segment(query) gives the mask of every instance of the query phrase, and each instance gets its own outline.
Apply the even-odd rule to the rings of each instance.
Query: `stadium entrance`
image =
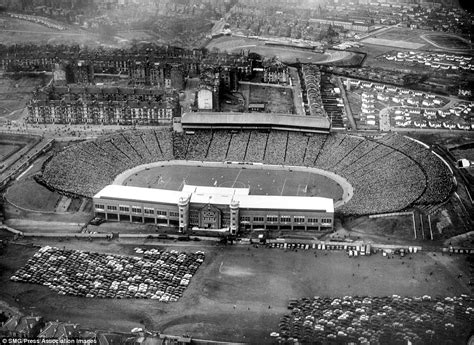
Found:
[[[217,229],[221,228],[221,215],[220,210],[213,206],[209,204],[200,210],[200,227],[206,229]]]

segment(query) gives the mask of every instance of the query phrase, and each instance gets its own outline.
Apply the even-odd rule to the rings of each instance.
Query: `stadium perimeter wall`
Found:
[[[352,198],[354,193],[354,189],[350,183],[344,178],[334,173],[324,170],[316,168],[299,166],[275,165],[271,165],[258,163],[224,162],[191,161],[186,160],[172,160],[168,161],[161,161],[137,166],[123,172],[116,177],[112,184],[121,185],[131,176],[147,168],[156,168],[164,166],[174,166],[178,165],[185,166],[194,166],[238,168],[242,168],[260,170],[283,170],[315,173],[330,178],[339,184],[343,190],[342,200],[339,201],[334,204],[335,209],[342,206]]]

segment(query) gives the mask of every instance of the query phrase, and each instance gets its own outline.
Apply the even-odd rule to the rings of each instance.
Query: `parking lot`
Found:
[[[162,302],[176,302],[180,298],[191,279],[204,259],[204,253],[200,251],[192,254],[181,253],[175,250],[167,251],[161,251],[153,248],[146,250],[137,247],[134,253],[143,255],[143,257],[134,257],[119,255],[111,255],[75,250],[69,250],[46,246],[35,253],[31,259],[10,278],[14,282],[34,283],[44,285],[61,295],[67,295],[91,298],[145,298],[156,299]]]
[[[129,331],[135,327],[144,327],[170,334],[187,334],[199,338],[232,341],[242,341],[266,343],[271,341],[270,333],[277,329],[280,318],[287,313],[287,304],[290,299],[316,296],[338,297],[346,295],[373,296],[390,296],[395,293],[404,296],[421,296],[425,295],[458,296],[463,293],[468,293],[453,271],[424,253],[388,259],[380,255],[351,258],[342,251],[330,251],[296,248],[290,250],[239,245],[227,246],[205,243],[167,243],[165,248],[162,243],[145,240],[141,243],[132,243],[122,239],[118,241],[73,241],[38,240],[38,244],[54,246],[66,250],[81,250],[93,252],[105,257],[118,255],[137,256],[144,260],[135,248],[146,250],[155,249],[159,251],[174,249],[186,253],[205,252],[205,258],[180,299],[173,303],[163,303],[156,299],[131,298],[89,298],[67,295],[61,295],[45,286],[10,281],[10,277],[30,259],[38,249],[26,246],[10,245],[0,259],[1,268],[0,281],[1,286],[0,297],[25,312],[43,315],[48,319],[57,319],[80,323],[84,327]],[[464,265],[464,257],[446,257],[442,259],[458,268]],[[401,278],[393,280],[393,276]]]

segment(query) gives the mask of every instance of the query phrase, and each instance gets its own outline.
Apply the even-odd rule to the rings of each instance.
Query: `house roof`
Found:
[[[38,336],[40,338],[45,338],[66,339],[73,338],[77,336],[77,325],[73,324],[58,322],[48,322],[45,327],[42,331]]]

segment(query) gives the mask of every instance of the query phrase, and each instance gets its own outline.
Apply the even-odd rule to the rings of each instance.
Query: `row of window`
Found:
[[[318,218],[301,216],[285,216],[267,215],[266,217],[262,216],[244,216],[240,217],[240,222],[243,223],[247,222],[260,223],[289,223],[293,221],[293,223],[311,223],[332,224],[332,218],[322,218],[320,221]],[[140,214],[153,215],[165,217],[167,216],[172,217],[179,217],[179,213],[172,211],[157,210],[153,208],[132,205],[131,207],[128,205],[118,205],[118,211],[127,213],[130,211],[135,214]],[[117,205],[111,205],[95,204],[95,209],[98,211],[104,211],[117,212]],[[191,223],[198,222],[199,218],[198,214],[191,214],[189,218]]]
[[[256,216],[252,217],[248,216],[243,216],[239,218],[241,222],[250,222],[251,220],[255,223],[264,223],[262,222],[271,223],[290,223],[292,220],[292,216],[265,216],[267,217],[260,216]],[[319,219],[310,217],[307,218],[303,216],[293,216],[293,222],[296,223],[319,223]],[[323,224],[331,224],[333,219],[329,218],[322,218],[320,222]]]
[[[95,209],[98,211],[104,211],[106,210],[112,212],[116,212],[118,208],[119,212],[130,212],[130,208],[132,213],[138,214],[155,215],[160,216],[179,217],[179,213],[172,211],[156,210],[153,208],[137,206],[132,205],[131,207],[127,205],[119,205],[118,207],[115,205],[107,205],[106,207],[102,204],[95,204]]]

